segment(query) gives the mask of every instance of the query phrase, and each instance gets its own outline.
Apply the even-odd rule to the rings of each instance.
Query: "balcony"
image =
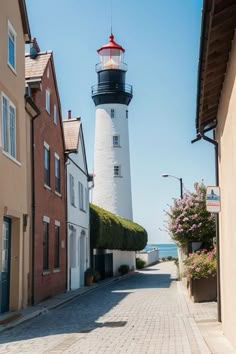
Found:
[[[133,94],[133,88],[131,85],[120,83],[114,83],[108,82],[110,83],[101,83],[98,85],[96,85],[92,86],[91,90],[92,96],[103,94],[116,93],[121,92],[132,96]]]

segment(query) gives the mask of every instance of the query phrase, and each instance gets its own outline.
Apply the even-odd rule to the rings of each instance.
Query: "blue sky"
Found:
[[[197,76],[202,0],[139,0],[113,0],[112,25],[116,41],[126,49],[125,61],[128,65],[127,83],[133,85],[134,96],[129,108],[129,123],[132,187],[133,207],[134,220],[146,228],[149,234],[149,243],[164,243],[170,241],[169,236],[158,229],[163,227],[165,216],[163,211],[180,192],[179,181],[172,178],[160,178],[161,173],[167,173],[183,178],[184,187],[189,190],[193,190],[193,183],[204,179],[205,185],[214,185],[214,147],[203,141],[192,145],[191,141],[195,136],[195,121]],[[111,24],[110,0],[26,0],[32,36],[37,38],[41,50],[53,50],[63,115],[67,117],[67,110],[72,109],[72,116],[81,116],[83,125],[89,170],[93,172],[93,158],[95,115],[95,109],[91,96],[91,86],[97,83],[95,65],[99,60],[96,50],[108,41]]]

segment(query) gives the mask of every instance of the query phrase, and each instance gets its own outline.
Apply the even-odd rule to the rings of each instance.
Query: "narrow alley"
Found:
[[[68,304],[38,317],[0,335],[0,353],[48,353],[55,354],[64,353],[93,354],[118,353],[122,354],[129,353],[141,354],[148,353],[172,354],[177,353],[195,354],[200,353],[206,354],[211,352],[206,344],[198,327],[197,323],[216,320],[216,303],[193,304],[188,300],[183,286],[176,278],[176,268],[173,262],[166,262],[150,267],[124,278],[93,290],[77,298]]]

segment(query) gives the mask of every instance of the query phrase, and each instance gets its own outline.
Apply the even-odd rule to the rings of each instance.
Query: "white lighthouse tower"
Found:
[[[92,87],[92,97],[96,107],[95,149],[94,158],[94,187],[92,199],[93,203],[115,214],[123,217],[132,220],[132,206],[131,185],[129,144],[128,121],[128,106],[132,98],[132,86],[126,84],[125,79],[127,67],[123,60],[123,56],[125,51],[120,45],[115,42],[113,34],[111,34],[109,42],[103,46],[97,51],[100,57],[100,63],[96,65],[96,70],[98,77],[98,84]]]

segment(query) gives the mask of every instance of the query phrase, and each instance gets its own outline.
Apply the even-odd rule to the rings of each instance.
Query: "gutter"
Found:
[[[220,247],[219,226],[219,216],[218,212],[215,216],[216,220],[216,242],[217,248],[216,246],[217,266],[217,314],[218,318],[217,318],[219,322],[222,322],[221,312],[221,289],[220,268]],[[215,147],[215,178],[216,186],[219,186],[219,175],[218,154],[218,143],[215,139],[215,130],[213,133],[214,137],[214,139],[212,139],[207,136],[203,134],[199,133],[195,139],[190,142],[194,143],[202,139],[214,145]]]
[[[206,10],[209,6],[210,0],[204,0],[203,2],[202,17],[201,31],[200,42],[200,47],[198,65],[198,73],[197,78],[198,76],[197,90],[196,111],[196,115],[195,126],[198,134],[201,130],[201,126],[199,129],[199,107],[201,92],[202,71],[203,67],[203,55],[205,48],[206,50],[206,56],[205,54],[206,59],[204,62],[205,68],[207,64],[207,58],[208,46],[207,42],[208,38],[209,28],[211,27],[212,21],[212,14],[214,10],[215,4],[215,0],[212,0],[211,10]],[[210,13],[210,19],[209,17],[208,27],[207,24],[207,17],[208,13]],[[205,41],[206,43],[206,48],[205,45]]]

